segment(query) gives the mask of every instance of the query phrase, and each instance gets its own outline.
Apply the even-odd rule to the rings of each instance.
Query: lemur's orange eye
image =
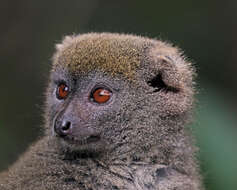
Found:
[[[59,84],[57,90],[57,98],[61,100],[62,99],[66,99],[69,93],[69,87],[66,85],[62,83],[63,84]]]
[[[108,102],[111,97],[112,93],[112,92],[106,89],[102,88],[96,88],[98,89],[94,90],[91,96],[92,100],[97,103],[99,103],[99,104]]]

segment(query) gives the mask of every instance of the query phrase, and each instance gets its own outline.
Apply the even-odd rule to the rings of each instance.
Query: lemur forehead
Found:
[[[68,37],[63,40],[62,44],[57,44],[57,51],[53,59],[53,68],[55,68],[59,65],[68,68],[71,72],[81,74],[85,74],[89,72],[94,70],[98,70],[112,75],[112,76],[116,75],[121,74],[130,79],[132,79],[136,71],[144,57],[144,52],[147,47],[151,46],[152,41],[146,38],[130,35],[126,35],[106,33],[97,34],[95,33],[81,35]]]

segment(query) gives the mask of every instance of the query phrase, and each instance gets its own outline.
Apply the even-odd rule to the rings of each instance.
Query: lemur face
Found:
[[[192,72],[189,67],[175,49],[168,45],[154,40],[128,35],[122,35],[105,33],[103,34],[90,34],[78,36],[66,37],[62,44],[57,45],[58,49],[53,59],[53,66],[51,74],[51,81],[48,93],[48,113],[50,116],[49,126],[52,130],[54,135],[63,146],[73,150],[98,152],[103,151],[118,151],[115,149],[124,149],[128,151],[132,149],[147,149],[162,140],[162,134],[167,133],[167,126],[172,128],[174,124],[167,124],[167,120],[172,117],[185,113],[191,107],[192,101],[192,85],[190,80],[186,80],[185,76],[190,77]]]

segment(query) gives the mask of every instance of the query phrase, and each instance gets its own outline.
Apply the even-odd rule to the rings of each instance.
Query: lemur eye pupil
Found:
[[[60,99],[65,99],[68,95],[69,91],[69,87],[68,86],[64,84],[60,84],[58,87],[57,92],[57,98]]]
[[[110,100],[112,93],[108,90],[103,88],[100,88],[96,89],[94,92],[93,90],[92,97],[93,101],[97,102],[98,103],[105,103]]]

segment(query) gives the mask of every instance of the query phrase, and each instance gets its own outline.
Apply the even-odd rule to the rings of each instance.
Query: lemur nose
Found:
[[[60,136],[63,137],[67,136],[70,132],[71,130],[71,126],[72,126],[70,121],[67,121],[65,120],[61,122],[56,122],[54,128],[55,132]]]

